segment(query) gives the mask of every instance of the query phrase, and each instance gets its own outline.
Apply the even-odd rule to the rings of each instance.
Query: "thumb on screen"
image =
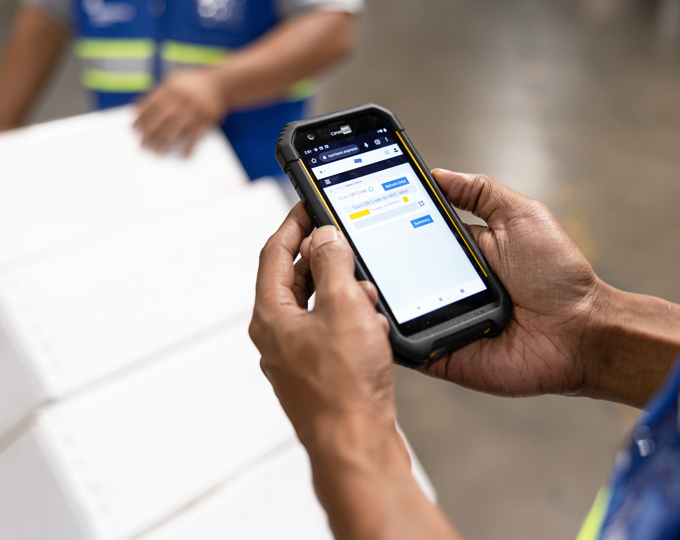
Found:
[[[317,306],[323,306],[329,304],[333,305],[347,297],[347,293],[354,294],[358,291],[361,297],[365,296],[354,275],[355,266],[352,251],[347,241],[334,226],[325,226],[316,230],[312,236],[309,254],[309,261],[317,295]]]

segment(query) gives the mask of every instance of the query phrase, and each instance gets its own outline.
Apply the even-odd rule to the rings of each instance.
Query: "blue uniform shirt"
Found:
[[[96,108],[106,108],[129,103],[142,93],[150,91],[159,80],[173,69],[205,67],[227,61],[230,54],[261,36],[279,23],[273,0],[128,0],[107,3],[103,0],[76,0],[76,20],[80,36],[75,49],[84,64],[82,83],[92,91]],[[251,179],[282,174],[274,155],[274,147],[280,131],[286,123],[306,116],[310,85],[301,84],[279,101],[262,107],[245,110],[231,110],[222,127]]]
[[[680,538],[680,355],[664,385],[648,404],[633,430],[629,444],[616,458],[607,490],[609,503],[602,506],[604,516],[601,526],[591,534],[581,534],[583,538],[598,538],[602,540],[676,540]]]

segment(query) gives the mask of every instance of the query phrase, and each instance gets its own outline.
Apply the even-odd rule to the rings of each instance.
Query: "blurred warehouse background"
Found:
[[[680,211],[680,0],[368,0],[355,57],[323,79],[316,112],[326,112],[372,100],[396,112],[429,166],[485,173],[549,205],[604,280],[624,290],[655,295],[680,303]],[[573,539],[608,471],[611,461],[636,412],[625,407],[583,399],[549,397],[509,400],[478,394],[397,368],[400,422],[437,489],[441,505],[465,537],[472,539]],[[88,111],[87,97],[78,84],[75,60],[68,56],[31,119],[35,123]],[[15,0],[0,0],[0,43],[4,42],[16,4]]]

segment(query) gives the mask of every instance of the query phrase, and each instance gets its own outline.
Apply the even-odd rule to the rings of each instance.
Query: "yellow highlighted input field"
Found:
[[[363,210],[349,215],[350,219],[352,219],[353,220],[370,214],[370,210],[369,209],[365,209]]]

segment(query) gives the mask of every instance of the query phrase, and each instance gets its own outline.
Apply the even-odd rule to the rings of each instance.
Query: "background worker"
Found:
[[[141,131],[144,145],[161,152],[181,138],[185,153],[189,153],[203,132],[211,126],[220,124],[251,178],[281,174],[272,149],[283,124],[304,117],[314,86],[308,78],[333,64],[351,51],[355,38],[355,16],[362,8],[362,0],[129,0],[111,3],[100,0],[24,0],[15,20],[0,69],[0,131],[19,126],[44,87],[72,32],[76,36],[75,51],[83,63],[81,81],[91,92],[95,108],[106,108],[129,103],[141,97],[136,127]]]
[[[604,399],[640,407],[665,383],[635,427],[632,441],[616,462],[609,486],[598,499],[579,538],[670,540],[680,538],[680,358],[670,376],[669,370],[680,349],[680,306],[654,297],[621,292],[602,282],[547,208],[487,177],[434,170],[435,179],[454,206],[474,213],[489,225],[470,227],[471,233],[513,299],[513,317],[502,335],[492,340],[483,339],[427,364],[424,373],[496,395],[526,396],[550,393]],[[374,308],[378,296],[373,284],[356,282],[352,252],[346,240],[332,227],[320,228],[309,238],[312,226],[302,206],[298,204],[262,251],[251,335],[262,355],[262,367],[310,457],[316,490],[337,539],[365,540],[426,538],[430,540],[461,538],[437,506],[427,500],[412,478],[407,450],[395,427],[394,382],[387,321]],[[307,298],[316,287],[316,302],[313,312],[307,312]],[[303,259],[293,264],[299,251]]]

